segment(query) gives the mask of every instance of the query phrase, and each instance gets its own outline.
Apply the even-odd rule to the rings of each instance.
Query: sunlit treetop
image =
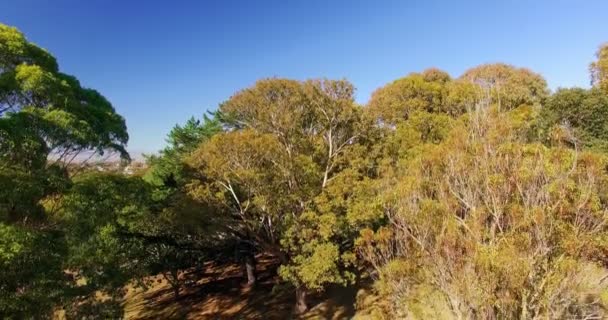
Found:
[[[55,153],[62,160],[68,160],[76,154],[86,150],[101,152],[108,150],[118,151],[123,157],[129,157],[124,148],[128,140],[128,136],[124,119],[116,113],[111,103],[96,90],[82,87],[75,77],[60,72],[56,60],[50,53],[30,42],[15,28],[0,24],[0,148],[7,155],[19,152],[15,142],[8,139],[6,132],[11,132],[12,138],[32,141],[45,147],[47,153]],[[28,128],[22,127],[24,122],[29,123]]]
[[[412,113],[419,111],[447,114],[453,116],[458,116],[468,111],[480,101],[487,100],[503,109],[508,110],[524,105],[539,105],[548,96],[549,92],[546,81],[538,74],[524,68],[518,68],[505,64],[497,63],[481,65],[468,70],[458,79],[452,79],[449,74],[436,68],[431,68],[419,73],[411,73],[378,89],[373,93],[368,105],[368,113],[379,122],[391,126],[408,119]]]
[[[592,85],[599,87],[603,90],[608,93],[608,43],[605,43],[600,47],[596,53],[597,61],[592,62],[590,65],[591,79]]]
[[[411,73],[405,77],[396,80],[378,89],[373,93],[368,105],[368,111],[377,121],[389,125],[394,125],[408,119],[412,113],[419,111],[438,113],[445,113],[456,117],[466,112],[468,106],[472,105],[479,95],[477,88],[467,81],[453,80],[448,73],[435,68],[431,68],[419,73]]]
[[[525,68],[518,68],[507,64],[499,63],[494,64],[486,64],[475,67],[468,70],[461,76],[461,79],[468,81],[481,87],[484,91],[484,95],[490,95],[492,102],[496,104],[502,109],[509,110],[524,105],[538,105],[550,94],[545,79],[539,74]]]
[[[433,82],[446,83],[452,80],[451,76],[446,72],[437,68],[430,68],[425,70],[421,73],[421,74],[424,80],[426,81]]]

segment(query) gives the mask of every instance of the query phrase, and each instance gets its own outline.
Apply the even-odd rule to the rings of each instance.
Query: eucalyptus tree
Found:
[[[557,141],[550,147],[537,143],[527,143],[525,123],[518,121],[516,112],[498,112],[496,106],[475,111],[454,123],[448,133],[437,140],[425,142],[405,159],[405,163],[395,179],[386,182],[380,194],[384,214],[389,223],[378,228],[362,229],[358,243],[359,253],[375,271],[377,292],[381,302],[368,306],[367,312],[378,313],[397,318],[482,319],[511,318],[531,319],[542,318],[606,318],[606,264],[608,204],[604,196],[607,177],[605,155],[572,150]]]
[[[370,114],[380,123],[390,127],[408,119],[411,114],[415,112],[446,113],[456,117],[467,111],[467,106],[473,105],[480,95],[479,88],[471,83],[466,81],[452,79],[447,73],[436,68],[432,68],[419,73],[412,73],[402,78],[396,80],[374,91],[367,107]]]
[[[349,156],[358,146],[365,133],[361,120],[361,109],[353,102],[354,87],[346,81],[319,80],[299,81],[284,79],[265,79],[237,93],[219,107],[228,131],[215,136],[193,153],[188,163],[211,183],[196,181],[190,186],[194,197],[214,197],[223,204],[235,223],[232,227],[234,233],[251,242],[261,250],[278,255],[281,259],[280,275],[296,287],[297,305],[299,312],[306,309],[306,292],[311,289],[320,290],[328,283],[344,283],[351,278],[345,272],[343,255],[345,248],[338,239],[343,236],[344,224],[338,222],[346,218],[344,214],[321,208],[320,198],[357,159]]]
[[[519,68],[503,63],[495,63],[493,64],[484,64],[470,69],[464,72],[460,79],[476,85],[482,90],[482,95],[478,101],[489,96],[491,100],[491,104],[494,104],[505,110],[509,110],[526,105],[527,106],[540,106],[548,96],[549,92],[546,81],[542,76],[526,68]]]

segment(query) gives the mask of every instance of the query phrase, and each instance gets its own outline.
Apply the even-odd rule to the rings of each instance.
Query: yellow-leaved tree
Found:
[[[591,74],[591,84],[600,88],[608,94],[608,43],[605,43],[600,47],[596,53],[597,61],[592,62],[589,67]]]
[[[323,290],[326,285],[333,283],[346,284],[354,278],[347,268],[354,256],[350,251],[353,237],[347,237],[354,231],[346,225],[346,205],[353,192],[353,183],[364,180],[365,167],[359,159],[365,153],[366,127],[361,119],[361,110],[354,102],[354,88],[348,81],[320,80],[300,81],[284,79],[267,79],[259,81],[253,86],[237,93],[220,106],[220,114],[228,131],[215,136],[196,150],[187,162],[202,177],[191,184],[191,194],[197,199],[214,199],[225,206],[235,222],[232,232],[247,241],[257,250],[279,256],[281,260],[279,275],[295,287],[297,309],[300,313],[307,309],[306,296],[310,290]],[[251,283],[255,282],[254,266],[250,262],[248,275]],[[330,196],[341,192],[341,197]]]
[[[554,319],[558,318],[597,319],[607,317],[608,295],[607,273],[605,266],[608,261],[608,213],[606,157],[601,154],[583,152],[561,145],[562,137],[569,128],[554,128],[552,145],[526,142],[524,119],[529,115],[517,109],[507,112],[499,112],[496,107],[485,105],[453,122],[449,133],[438,140],[421,142],[400,166],[396,177],[379,190],[388,224],[376,229],[363,229],[357,244],[359,254],[372,266],[378,300],[360,299],[361,315],[395,318],[433,319]]]

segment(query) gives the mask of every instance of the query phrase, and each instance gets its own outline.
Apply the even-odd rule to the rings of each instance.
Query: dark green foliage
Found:
[[[67,254],[64,240],[61,233],[56,231],[36,231],[24,226],[10,225],[0,222],[0,268],[1,272],[0,281],[0,316],[4,319],[21,319],[35,317],[45,318],[49,310],[58,304],[66,298],[65,294],[70,285],[69,278],[60,267]]]
[[[11,113],[24,113],[28,116],[27,125],[20,130],[30,132],[32,140],[43,139],[48,152],[55,151],[58,157],[69,160],[72,154],[84,150],[94,150],[100,152],[107,150],[119,151],[122,157],[128,157],[124,147],[128,139],[124,119],[116,113],[111,103],[95,90],[82,87],[75,77],[61,73],[54,58],[47,52],[26,40],[19,30],[0,24],[0,116],[0,122],[12,121]],[[9,148],[12,143],[8,136],[13,134],[5,124],[0,124],[0,147],[8,152],[14,151]]]
[[[565,136],[560,138],[569,144],[604,152],[608,152],[608,96],[598,88],[593,88],[589,90],[578,88],[571,89],[560,89],[548,98],[547,102],[541,110],[540,119],[543,136],[547,138],[556,133],[554,129],[557,126],[561,126],[566,129],[571,128],[572,130],[571,136]]]
[[[182,283],[178,276],[179,271],[195,266],[206,256],[206,250],[214,245],[214,238],[210,232],[214,227],[211,219],[206,219],[206,207],[200,203],[180,197],[180,192],[167,193],[137,176],[128,177],[120,174],[96,173],[88,173],[77,178],[69,192],[62,197],[60,216],[65,225],[69,255],[64,267],[74,271],[74,276],[84,282],[74,290],[76,301],[88,301],[92,311],[101,306],[96,306],[90,298],[99,291],[117,299],[121,298],[120,291],[124,285],[130,282],[146,287],[144,277],[149,275],[164,274],[177,291]],[[68,309],[74,312],[85,312],[71,304]]]
[[[183,185],[186,173],[183,161],[184,157],[191,152],[200,144],[222,130],[221,122],[215,117],[209,118],[206,114],[202,120],[198,120],[193,117],[188,120],[183,126],[177,125],[172,129],[167,138],[168,146],[163,149],[158,156],[152,156],[148,157],[147,162],[151,169],[146,172],[145,179],[158,186],[164,186],[168,188],[176,188],[181,184]]]
[[[141,271],[140,262],[146,256],[142,241],[128,235],[134,232],[138,232],[145,228],[145,224],[149,217],[150,194],[148,185],[139,178],[119,175],[100,173],[91,173],[78,178],[69,192],[63,197],[61,205],[61,217],[66,227],[66,236],[70,251],[70,255],[67,265],[68,269],[79,270],[79,276],[84,277],[88,286],[100,290],[106,286],[122,285],[125,281],[135,277],[137,272]]]
[[[79,268],[67,262],[75,256],[68,256],[70,239],[65,237],[66,223],[57,216],[57,200],[72,185],[66,168],[81,153],[86,151],[100,153],[110,150],[119,152],[123,158],[129,159],[124,147],[128,139],[124,119],[116,113],[111,103],[95,90],[83,88],[75,77],[61,73],[54,57],[44,50],[31,43],[16,29],[0,24],[0,263],[0,315],[4,318],[48,318],[53,308],[68,302],[74,295],[74,282],[66,268]]]

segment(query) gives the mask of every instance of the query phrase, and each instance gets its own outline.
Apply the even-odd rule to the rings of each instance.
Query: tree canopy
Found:
[[[128,138],[124,119],[116,113],[110,102],[95,90],[81,87],[76,78],[60,72],[55,58],[43,49],[30,42],[15,28],[0,24],[0,184],[3,188],[0,192],[0,257],[3,271],[0,275],[0,315],[6,318],[21,318],[43,315],[66,299],[73,284],[64,273],[68,250],[62,221],[56,218],[52,199],[62,194],[72,184],[67,167],[82,152],[100,153],[110,150],[119,152],[124,158],[128,158],[125,148]]]
[[[369,103],[370,113],[381,122],[389,125],[393,125],[402,120],[406,120],[411,112],[418,111],[447,113],[453,116],[458,116],[470,110],[477,103],[489,97],[490,103],[498,105],[507,110],[526,105],[539,105],[548,95],[548,90],[546,82],[541,76],[525,68],[518,68],[500,63],[477,66],[468,70],[459,78],[454,80],[445,72],[434,68],[428,69],[420,73],[412,73],[405,77],[398,79],[379,89],[373,93]]]
[[[608,142],[607,45],[601,46],[591,67],[592,88],[560,88],[551,93],[543,77],[531,70],[500,63],[479,65],[454,78],[436,67],[410,74],[375,90],[366,106],[355,103],[355,86],[347,80],[265,78],[233,94],[215,110],[175,126],[168,135],[165,148],[145,158],[144,169],[134,172],[85,166],[88,157],[114,151],[128,162],[126,123],[107,99],[95,90],[82,87],[75,77],[61,73],[55,57],[27,40],[17,29],[0,24],[0,316],[7,319],[48,319],[59,313],[70,319],[124,318],[125,288],[147,288],[157,274],[166,280],[175,300],[183,303],[189,277],[203,275],[208,262],[241,264],[242,276],[227,280],[254,295],[263,281],[275,283],[273,291],[292,294],[295,313],[305,313],[313,300],[330,288],[349,286],[359,289],[356,319],[599,319],[608,317]],[[275,262],[260,279],[258,261],[262,256]]]
[[[418,318],[572,318],[595,315],[605,308],[604,294],[607,288],[601,280],[605,275],[605,237],[606,205],[604,197],[606,176],[604,155],[583,153],[560,146],[548,147],[538,143],[526,143],[522,130],[505,114],[491,110],[474,112],[455,124],[448,135],[438,143],[430,142],[424,145],[421,152],[409,160],[394,182],[380,189],[384,211],[390,223],[375,230],[363,229],[357,242],[359,252],[378,272],[378,289],[381,295],[388,298],[381,312]]]

